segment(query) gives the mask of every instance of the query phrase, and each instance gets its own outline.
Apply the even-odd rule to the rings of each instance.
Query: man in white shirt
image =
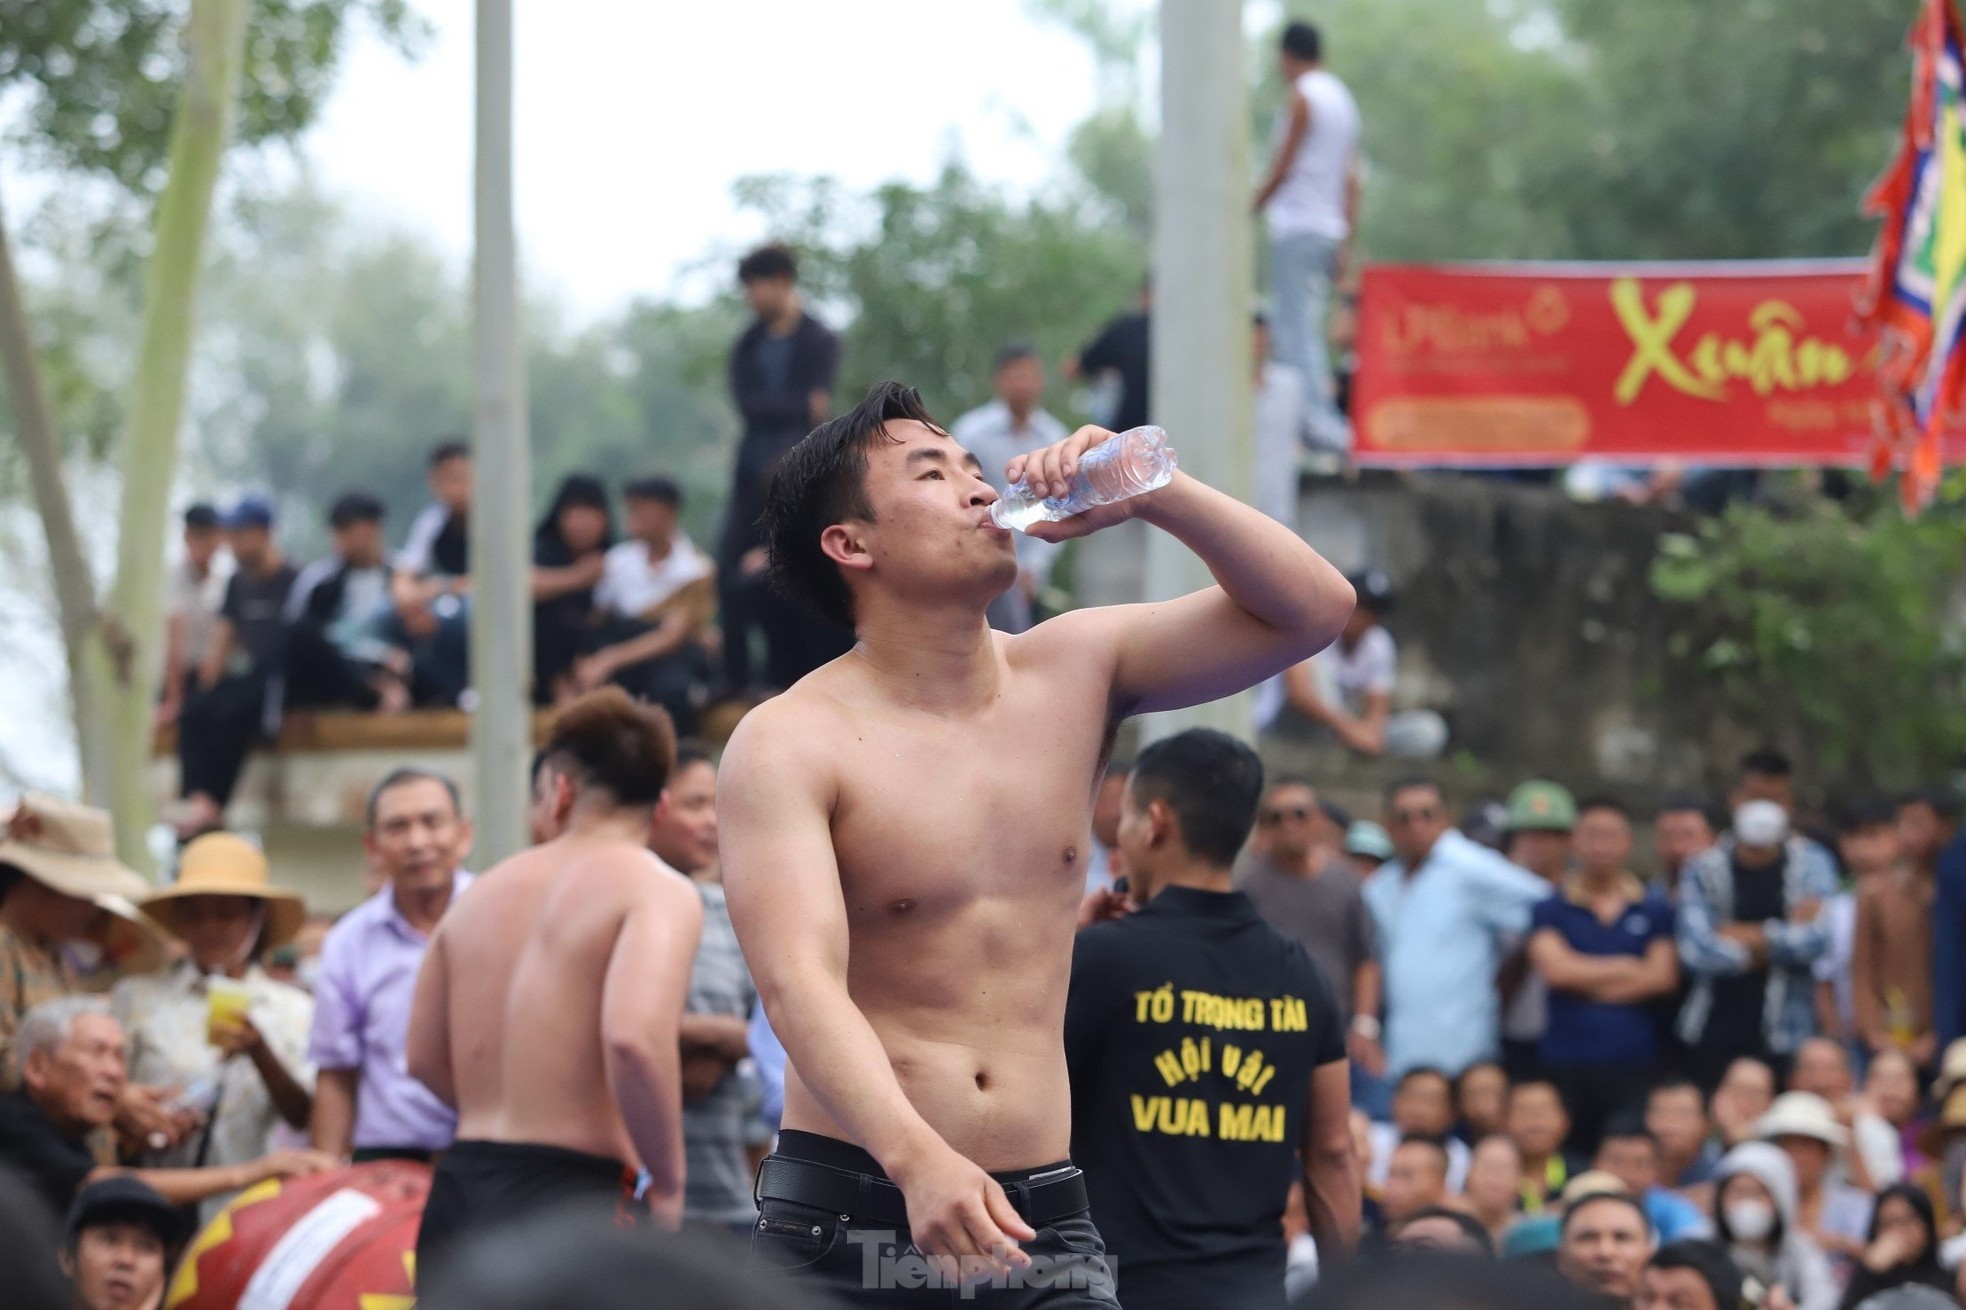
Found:
[[[1355,221],[1358,195],[1357,152],[1359,110],[1343,82],[1322,67],[1322,41],[1317,29],[1306,22],[1291,22],[1282,33],[1279,64],[1290,95],[1275,127],[1272,163],[1254,207],[1266,215],[1271,244],[1275,344],[1278,360],[1297,369],[1305,384],[1305,425],[1313,445],[1342,453],[1350,448],[1350,428],[1336,409],[1333,381],[1323,337],[1325,316],[1332,285],[1343,274]]]
[[[176,722],[188,685],[203,664],[217,625],[231,571],[229,557],[220,554],[225,539],[216,508],[199,502],[188,507],[183,517],[184,558],[167,575],[165,671],[157,714],[158,723]]]
[[[979,460],[985,479],[1002,495],[1008,490],[1005,468],[1013,457],[1053,445],[1070,435],[1062,422],[1039,407],[1046,378],[1036,351],[1024,344],[1007,344],[998,351],[993,371],[997,400],[964,414],[951,426],[950,435]],[[1017,634],[1032,626],[1035,599],[1046,585],[1063,544],[1020,533],[1015,538],[1019,574],[1016,586],[993,602],[986,613],[991,627]]]
[[[1285,704],[1357,756],[1423,759],[1438,757],[1446,743],[1449,729],[1439,713],[1430,709],[1391,710],[1392,696],[1396,683],[1397,647],[1380,620],[1393,606],[1394,597],[1390,581],[1381,570],[1369,569],[1348,576],[1358,602],[1337,642],[1281,676],[1281,695],[1259,704],[1259,725],[1268,726]]]
[[[469,628],[471,597],[469,573],[469,515],[473,484],[473,464],[470,446],[461,440],[446,440],[430,454],[428,479],[433,500],[413,521],[390,581],[390,598],[395,616],[385,633],[387,639],[410,650],[415,667],[418,703],[455,706],[469,685]]]
[[[684,735],[692,730],[700,692],[707,687],[709,667],[700,639],[714,587],[715,564],[680,529],[681,491],[675,483],[659,476],[632,481],[623,489],[627,538],[608,551],[593,600],[602,617],[592,652],[575,663],[574,682],[582,693],[612,681],[639,698],[664,706]]]

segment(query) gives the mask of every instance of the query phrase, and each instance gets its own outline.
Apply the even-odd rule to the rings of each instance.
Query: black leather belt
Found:
[[[806,1161],[769,1156],[760,1165],[753,1194],[757,1201],[779,1200],[819,1209],[848,1219],[857,1225],[903,1229],[908,1227],[906,1201],[900,1188],[890,1181]],[[1056,1176],[1016,1182],[999,1181],[1019,1215],[1036,1229],[1090,1208],[1082,1171],[1073,1168]]]

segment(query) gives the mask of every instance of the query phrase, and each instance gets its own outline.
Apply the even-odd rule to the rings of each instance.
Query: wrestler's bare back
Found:
[[[848,922],[847,990],[878,1035],[909,1102],[954,1150],[988,1170],[1016,1169],[1061,1159],[1070,1151],[1069,1095],[1062,1032],[1076,914],[1084,890],[1093,788],[1111,743],[1110,670],[1073,647],[1074,624],[1068,615],[1017,637],[994,636],[1002,681],[992,703],[951,714],[898,702],[873,679],[858,651],[823,668],[768,705],[762,748],[797,751],[832,797],[830,830]],[[787,1067],[784,1127],[851,1139],[806,1088],[795,1066]]]
[[[639,1164],[638,1156],[605,1072],[604,1011],[610,982],[677,993],[668,999],[678,1013],[701,920],[700,898],[691,883],[646,850],[575,833],[507,859],[486,874],[450,909],[431,947],[442,954],[445,1020],[460,1139],[546,1144]],[[681,955],[678,961],[618,958],[630,952]],[[638,970],[642,979],[622,976],[624,969]]]

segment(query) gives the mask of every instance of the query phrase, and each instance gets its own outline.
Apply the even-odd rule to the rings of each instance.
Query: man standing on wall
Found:
[[[1360,121],[1358,108],[1345,84],[1323,67],[1321,34],[1311,23],[1291,22],[1280,41],[1280,69],[1289,94],[1273,133],[1274,151],[1266,181],[1256,197],[1255,209],[1266,216],[1270,235],[1274,349],[1279,360],[1297,370],[1304,381],[1306,433],[1314,447],[1342,453],[1350,449],[1350,427],[1336,409],[1334,384],[1324,340],[1325,316],[1333,284],[1343,273],[1355,224],[1358,198],[1357,147]]]

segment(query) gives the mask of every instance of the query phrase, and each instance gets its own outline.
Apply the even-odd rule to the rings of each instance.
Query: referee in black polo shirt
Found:
[[[1265,924],[1247,897],[1230,889],[1230,867],[1252,828],[1262,787],[1262,765],[1249,747],[1219,732],[1192,729],[1142,751],[1125,791],[1118,838],[1136,910],[1079,932],[1065,1024],[1072,1093],[1072,1158],[1083,1170],[1126,1310],[1270,1310],[1283,1305],[1286,1247],[1281,1221],[1293,1179],[1303,1179],[1312,1233],[1327,1267],[1356,1248],[1362,1187],[1351,1144],[1345,1026],[1328,985],[1301,947]],[[1087,917],[1105,907],[1094,897]]]

